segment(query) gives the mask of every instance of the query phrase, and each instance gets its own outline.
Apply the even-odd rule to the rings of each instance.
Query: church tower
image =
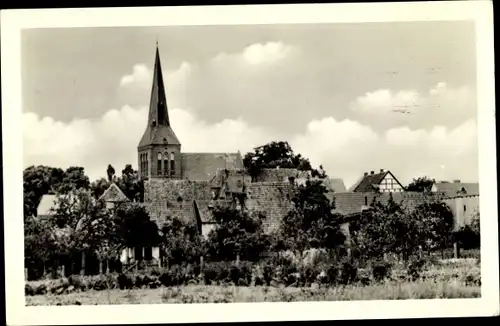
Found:
[[[160,61],[159,51],[157,43],[156,50],[153,79],[150,102],[148,121],[145,131],[138,146],[138,156],[139,178],[143,180],[153,178],[166,178],[179,179],[181,176],[181,145],[170,125],[166,96]]]

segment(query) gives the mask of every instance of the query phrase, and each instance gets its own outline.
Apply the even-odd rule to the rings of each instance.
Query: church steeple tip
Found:
[[[163,125],[170,126],[167,103],[166,98],[165,89],[163,77],[161,66],[159,50],[158,45],[158,40],[156,40],[156,46],[155,61],[153,75],[153,80],[151,97],[150,104],[150,119],[149,123],[156,125]]]

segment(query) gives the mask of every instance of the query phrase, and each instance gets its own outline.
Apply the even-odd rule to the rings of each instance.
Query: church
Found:
[[[202,235],[206,235],[213,227],[212,210],[218,206],[230,206],[234,208],[258,212],[266,216],[264,227],[268,231],[276,228],[282,216],[292,208],[291,196],[296,181],[305,180],[309,173],[291,169],[265,169],[257,179],[253,180],[244,167],[241,152],[217,153],[195,153],[183,152],[181,142],[174,131],[175,122],[170,119],[159,50],[157,45],[154,62],[153,76],[147,125],[137,147],[138,173],[145,186],[144,203],[152,220],[156,222],[159,228],[169,219],[178,218],[186,222],[195,223]]]

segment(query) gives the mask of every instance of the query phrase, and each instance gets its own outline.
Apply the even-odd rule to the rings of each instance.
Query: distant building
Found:
[[[404,191],[404,187],[390,171],[384,171],[382,168],[378,174],[373,171],[364,173],[363,177],[350,188],[347,192],[379,192],[383,193],[390,192],[399,192]]]
[[[468,195],[470,196],[479,195],[479,183],[463,183],[459,180],[455,180],[452,182],[445,182],[443,181],[435,183],[430,190],[435,193],[439,193],[447,197],[454,197],[460,195]]]

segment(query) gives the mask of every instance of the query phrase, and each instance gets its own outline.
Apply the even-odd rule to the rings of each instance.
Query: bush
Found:
[[[355,282],[357,278],[357,267],[351,263],[349,262],[345,262],[341,264],[340,281],[339,279],[340,283],[344,285],[351,284]]]
[[[117,279],[118,285],[121,290],[126,289],[132,289],[134,284],[132,278],[125,274],[121,273],[118,277]]]
[[[25,284],[25,295],[27,296],[31,296],[35,295],[35,290],[31,285],[27,284]]]
[[[425,264],[425,260],[421,259],[417,259],[410,262],[408,266],[407,273],[408,277],[413,281],[414,281],[420,278],[420,275],[422,271]]]
[[[391,272],[391,267],[392,267],[389,263],[385,262],[377,262],[373,265],[372,270],[372,275],[374,280],[378,282],[382,281],[383,280],[389,276]]]

